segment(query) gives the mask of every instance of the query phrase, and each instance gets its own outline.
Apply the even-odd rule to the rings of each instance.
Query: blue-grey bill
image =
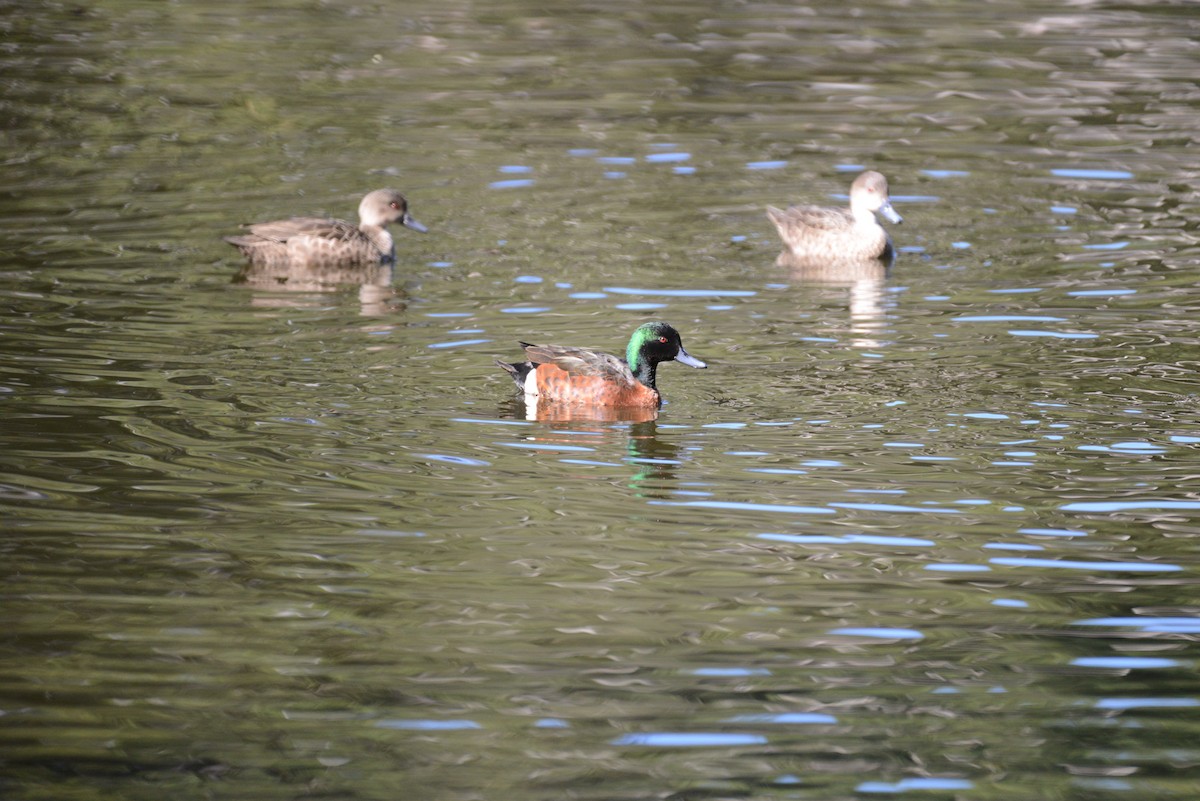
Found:
[[[675,360],[681,363],[694,368],[705,368],[707,367],[706,363],[692,356],[681,348]]]
[[[880,206],[879,211],[888,221],[894,224],[899,224],[903,222],[903,218],[896,212],[889,202],[885,201],[883,205]]]

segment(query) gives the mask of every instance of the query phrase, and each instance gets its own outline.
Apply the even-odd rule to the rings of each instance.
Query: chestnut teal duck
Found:
[[[663,400],[656,386],[656,370],[660,363],[673,360],[695,368],[705,368],[707,364],[684,351],[679,333],[666,322],[645,323],[634,331],[626,350],[625,359],[589,349],[551,345],[534,345],[520,342],[529,361],[511,364],[498,360],[497,364],[511,375],[528,400],[595,406],[657,409]]]

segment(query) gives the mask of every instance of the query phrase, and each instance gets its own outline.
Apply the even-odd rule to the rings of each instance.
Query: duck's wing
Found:
[[[343,241],[358,237],[361,233],[357,226],[346,221],[334,219],[309,217],[296,217],[288,219],[247,225],[248,235],[240,238],[260,241],[283,242],[300,237],[310,237],[334,241]]]
[[[616,356],[587,349],[550,345],[533,345],[521,343],[532,364],[552,364],[572,375],[579,376],[598,377],[607,381],[614,381],[624,385],[633,385],[635,378],[625,362]]]
[[[812,228],[824,230],[835,230],[842,229],[853,223],[853,218],[846,210],[812,206],[792,206],[785,210],[772,207],[768,207],[768,217],[781,229],[796,227],[803,228]]]

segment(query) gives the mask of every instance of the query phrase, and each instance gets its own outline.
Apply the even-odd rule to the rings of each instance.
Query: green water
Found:
[[[1194,798],[1197,780],[1197,424],[1198,18],[1187,4],[890,3],[413,3],[405,4],[154,2],[0,6],[4,164],[0,189],[0,508],[5,632],[0,649],[0,794],[7,798],[823,799],[906,796],[975,799]],[[632,329],[648,319],[669,319],[707,371],[666,363],[657,376],[667,404],[653,420],[532,420],[494,359],[517,359],[521,339],[622,351]],[[351,218],[362,194],[381,185],[402,189],[428,235],[399,229],[393,278],[301,291],[234,282],[242,263],[222,238],[245,222],[319,213]],[[901,254],[892,272],[796,271],[781,263],[766,205],[841,202],[852,177],[867,166],[886,173],[903,225],[890,229]]]

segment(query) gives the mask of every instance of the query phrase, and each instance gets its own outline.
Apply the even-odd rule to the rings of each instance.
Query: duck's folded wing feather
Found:
[[[793,206],[784,211],[773,209],[772,219],[779,225],[801,226],[829,230],[841,229],[853,220],[848,213],[840,209],[831,209],[813,206]]]
[[[334,240],[344,240],[359,233],[357,226],[345,221],[333,219],[308,217],[297,217],[283,220],[252,224],[246,227],[254,237],[277,242],[284,242],[297,237],[306,236]]]
[[[525,345],[525,352],[533,364],[552,364],[572,375],[595,377],[628,385],[633,383],[634,377],[624,361],[612,355],[586,349],[549,345]]]

